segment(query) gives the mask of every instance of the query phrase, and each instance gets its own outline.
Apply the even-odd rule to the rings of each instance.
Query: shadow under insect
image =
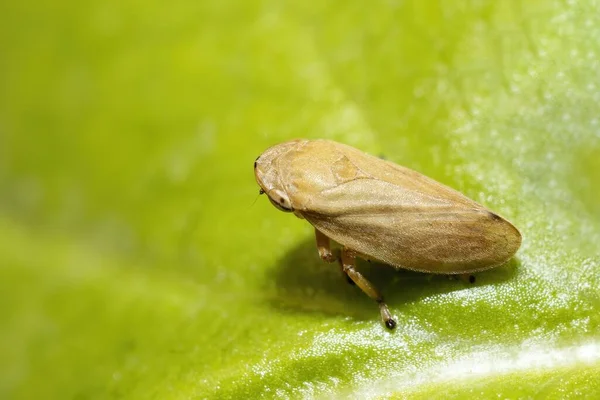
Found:
[[[359,320],[379,320],[379,314],[377,304],[354,285],[350,283],[342,271],[339,263],[325,263],[318,255],[314,238],[308,238],[294,247],[278,261],[272,270],[274,286],[269,291],[269,301],[272,306],[284,312],[319,313],[334,316],[346,316]],[[456,276],[429,274],[397,269],[385,264],[358,259],[357,268],[383,295],[389,307],[396,313],[402,313],[403,306],[424,298],[476,286],[495,284],[509,280],[515,275],[520,262],[514,258],[503,266],[474,274],[476,278],[474,283]]]

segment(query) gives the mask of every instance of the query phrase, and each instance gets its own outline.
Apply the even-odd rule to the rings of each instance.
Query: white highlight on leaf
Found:
[[[405,393],[420,387],[441,387],[447,384],[454,386],[460,386],[461,380],[485,379],[487,377],[495,377],[522,372],[542,372],[547,369],[570,367],[587,364],[592,365],[600,361],[600,342],[590,342],[576,346],[550,349],[545,346],[533,346],[520,349],[508,350],[502,348],[496,349],[485,349],[471,353],[469,356],[443,364],[427,370],[419,370],[415,373],[410,372],[387,377],[381,381],[370,382],[359,388],[350,395],[351,398],[371,399],[398,393]]]

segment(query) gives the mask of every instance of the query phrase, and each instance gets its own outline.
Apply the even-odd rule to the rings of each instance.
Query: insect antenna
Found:
[[[254,201],[249,205],[248,209],[252,208],[256,202],[259,196],[264,194],[266,192],[261,188],[259,191],[258,195],[256,196]]]

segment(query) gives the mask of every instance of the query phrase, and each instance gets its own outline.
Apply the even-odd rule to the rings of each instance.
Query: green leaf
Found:
[[[0,398],[290,398],[313,397],[396,398],[535,397],[570,398],[600,395],[600,110],[600,9],[595,1],[535,1],[280,2],[276,1],[143,3],[110,1],[4,2],[0,5],[0,358]],[[475,284],[362,263],[358,267],[382,290],[400,325],[392,334],[380,324],[376,304],[342,278],[338,269],[319,260],[309,224],[274,209],[258,192],[251,167],[255,158],[269,146],[294,137],[331,138],[417,170],[459,190],[511,220],[523,232],[523,244],[515,259],[501,268],[479,274]]]

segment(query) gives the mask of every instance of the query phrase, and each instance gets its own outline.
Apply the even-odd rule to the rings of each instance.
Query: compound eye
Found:
[[[282,211],[287,212],[292,212],[293,210],[291,203],[286,193],[280,190],[275,189],[270,191],[268,195],[271,202],[275,207]]]

